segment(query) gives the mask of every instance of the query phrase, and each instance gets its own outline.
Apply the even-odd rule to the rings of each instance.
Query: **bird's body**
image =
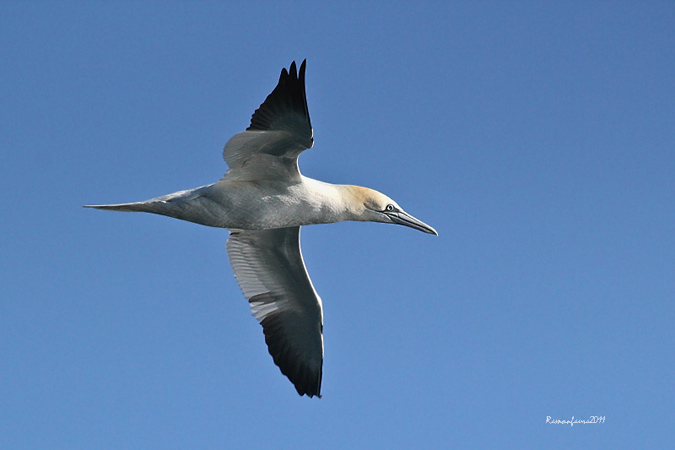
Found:
[[[300,180],[291,184],[277,180],[243,181],[224,179],[214,184],[175,193],[141,202],[113,205],[99,205],[98,209],[105,209],[122,211],[155,213],[208,226],[232,229],[255,230],[273,229],[314,224],[322,224],[361,219],[358,203],[349,200],[368,188],[348,185],[336,185],[301,176]]]
[[[222,153],[230,168],[223,178],[214,184],[175,193],[141,202],[90,206],[99,209],[159,214],[212,227],[228,228],[231,233],[227,243],[228,256],[239,285],[251,304],[252,312],[262,325],[269,351],[278,367],[292,382],[300,395],[320,396],[323,354],[323,317],[321,300],[314,289],[305,268],[300,249],[300,226],[352,220],[402,224],[428,233],[437,234],[434,229],[406,213],[390,198],[372,189],[350,185],[334,185],[300,175],[297,161],[300,153],[313,145],[312,130],[306,100],[304,79],[305,67],[304,61],[298,73],[294,62],[288,71],[283,69],[277,86],[253,115],[248,129],[231,137]]]

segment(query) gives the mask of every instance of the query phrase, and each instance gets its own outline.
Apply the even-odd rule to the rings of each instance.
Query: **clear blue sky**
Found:
[[[675,440],[675,336],[675,4],[666,1],[632,2],[324,2],[5,2],[0,2],[0,440],[2,449],[237,448],[669,448]],[[217,181],[227,169],[220,152],[227,139],[247,126],[251,114],[276,84],[281,67],[307,58],[307,92],[316,145],[300,159],[303,174],[329,182],[365,185],[382,191],[440,232],[438,238],[395,225],[352,223],[304,227],[302,244],[308,270],[324,302],[326,348],[322,400],[300,397],[268,356],[262,333],[232,276],[225,250],[227,232],[157,216],[85,210],[80,205],[141,200]],[[604,425],[549,425],[545,419],[585,418],[605,415]]]

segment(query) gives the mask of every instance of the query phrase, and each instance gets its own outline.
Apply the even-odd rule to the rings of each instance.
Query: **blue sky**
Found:
[[[666,1],[638,2],[313,2],[9,2],[0,3],[0,254],[0,448],[164,448],[669,448],[673,441],[675,275],[675,4]],[[301,398],[268,356],[262,333],[232,275],[224,247],[228,232],[157,216],[85,210],[82,204],[136,201],[214,182],[227,170],[220,153],[227,138],[247,127],[250,116],[274,86],[282,67],[307,58],[307,93],[316,144],[300,158],[302,173],[320,180],[369,186],[382,191],[439,232],[438,238],[395,225],[350,223],[305,227],[301,238],[306,264],[324,304],[325,357],[322,400]],[[605,424],[549,425],[545,419],[586,418],[605,415]]]

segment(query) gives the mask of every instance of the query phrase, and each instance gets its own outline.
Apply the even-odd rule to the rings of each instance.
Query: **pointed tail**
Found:
[[[156,212],[148,204],[147,202],[137,202],[133,203],[114,204],[98,205],[83,205],[84,208],[91,208],[105,210],[110,210],[128,212]]]
[[[182,191],[140,202],[98,205],[84,205],[83,207],[96,209],[129,212],[143,212],[163,215],[208,226],[219,227],[226,227],[224,211],[220,205],[216,204],[205,195],[211,185],[194,189]]]

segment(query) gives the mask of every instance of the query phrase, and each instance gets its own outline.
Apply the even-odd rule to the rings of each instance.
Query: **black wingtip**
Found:
[[[304,87],[305,81],[305,80],[306,61],[308,61],[305,58],[301,64],[299,71],[299,75],[298,77],[300,81],[303,85]]]
[[[246,130],[285,130],[306,138],[306,149],[313,145],[311,124],[307,104],[305,85],[306,58],[301,64],[299,70],[295,61],[292,62],[288,69],[282,68],[277,86],[254,113],[249,126]]]
[[[302,82],[304,81],[304,76],[306,68],[306,59],[304,59],[300,65],[299,71],[297,67],[296,61],[292,61],[288,69],[283,68],[281,73],[283,78],[289,78],[292,80],[296,80]]]
[[[288,69],[282,68],[279,79],[279,82],[281,82],[288,78],[292,80],[298,80],[304,84],[304,76],[306,68],[306,59],[304,59],[300,67],[300,71],[297,70],[297,66],[295,61],[292,61]]]
[[[278,83],[281,83],[284,79],[288,78],[289,74],[286,68],[282,68],[282,71],[281,71]]]
[[[300,377],[292,377],[282,371],[285,374],[294,385],[297,392],[300,396],[306,395],[310,398],[316,397],[322,399],[321,390],[322,369],[318,371],[318,377],[313,379],[312,375],[317,375],[306,373],[308,371],[302,370]]]

